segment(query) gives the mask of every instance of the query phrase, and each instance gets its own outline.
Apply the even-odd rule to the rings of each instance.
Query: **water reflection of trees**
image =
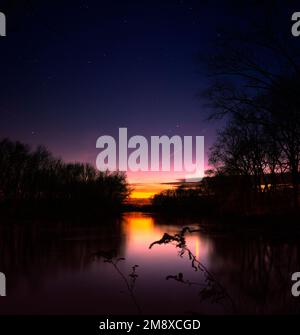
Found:
[[[221,278],[223,283],[232,293],[236,302],[240,312],[260,313],[284,313],[300,311],[299,305],[295,299],[291,294],[291,274],[299,269],[300,261],[300,256],[299,247],[296,241],[266,238],[262,236],[235,236],[231,238],[214,237],[214,251],[211,256],[210,263],[214,272]]]
[[[248,236],[236,234],[230,235],[216,235],[208,234],[207,238],[211,240],[213,246],[208,261],[208,267],[200,262],[190,250],[186,238],[190,234],[203,234],[200,229],[190,229],[186,227],[172,235],[165,233],[160,240],[153,242],[150,246],[165,244],[173,244],[178,251],[180,257],[187,256],[191,263],[192,268],[196,271],[200,270],[200,274],[204,275],[204,279],[200,275],[199,282],[191,281],[188,274],[179,273],[168,274],[166,278],[191,286],[195,286],[195,292],[199,297],[199,303],[209,302],[213,304],[219,304],[224,307],[224,313],[249,313],[253,314],[295,313],[300,311],[299,302],[291,295],[291,275],[299,269],[300,261],[300,250],[296,240],[287,240],[282,236],[267,238],[261,234],[249,234]],[[197,310],[197,306],[193,306],[193,310]]]
[[[29,285],[42,285],[43,281],[54,275],[67,270],[71,271],[85,268],[94,260],[91,256],[94,252],[100,248],[104,250],[114,250],[116,255],[123,254],[124,245],[123,236],[121,232],[121,226],[118,221],[114,221],[109,224],[89,224],[86,222],[63,221],[65,222],[50,222],[10,223],[9,225],[0,227],[0,263],[1,271],[5,273],[9,280],[8,285],[11,290],[19,281],[28,279]]]

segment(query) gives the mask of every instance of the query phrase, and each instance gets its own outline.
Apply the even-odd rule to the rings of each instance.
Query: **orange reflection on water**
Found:
[[[200,253],[199,251],[200,245],[199,240],[197,237],[195,240],[195,255],[198,260],[199,260]]]
[[[154,220],[152,216],[145,215],[144,213],[126,213],[124,216],[124,227],[128,242],[130,244],[130,248],[134,248],[135,252],[138,252],[144,250],[148,247],[150,243],[161,237],[159,230],[155,229]]]
[[[149,245],[153,242],[161,239],[164,233],[167,233],[172,235],[177,233],[181,230],[183,226],[170,224],[159,224],[156,222],[155,216],[144,213],[136,213],[125,213],[123,220],[124,223],[123,228],[127,237],[127,250],[131,255],[145,256],[151,252],[151,257],[156,257],[160,258],[162,256],[174,257],[174,246],[170,245],[164,245],[155,247],[149,251]],[[211,250],[210,243],[206,240],[201,238],[198,232],[187,236],[186,235],[187,246],[196,257],[199,260],[203,260]]]
[[[126,217],[128,226],[126,227],[130,230],[128,232],[129,234],[133,232],[136,234],[147,234],[151,232],[154,228],[154,222],[153,217],[148,216],[143,214],[144,213],[129,213],[129,215],[125,215]]]

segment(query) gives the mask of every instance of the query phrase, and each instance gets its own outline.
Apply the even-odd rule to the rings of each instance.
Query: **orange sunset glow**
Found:
[[[130,199],[145,200],[152,198],[156,194],[168,189],[172,189],[185,180],[185,176],[186,176],[184,172],[148,172],[131,172],[130,170],[127,174],[129,183],[132,189],[132,191],[130,195]]]
[[[154,183],[132,183],[131,186],[133,187],[133,191],[131,193],[130,198],[133,199],[149,199],[155,195],[166,189],[170,189],[170,185],[168,184]]]

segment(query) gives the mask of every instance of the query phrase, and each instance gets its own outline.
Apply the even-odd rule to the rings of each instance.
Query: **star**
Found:
[[[89,9],[89,6],[86,4],[82,4],[84,5],[80,5],[80,8],[85,9]]]

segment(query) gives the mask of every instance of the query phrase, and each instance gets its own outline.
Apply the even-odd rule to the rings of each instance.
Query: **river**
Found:
[[[208,223],[202,220],[182,219],[167,219],[158,215],[143,213],[125,213],[121,218],[112,222],[94,222],[90,224],[84,221],[72,222],[30,222],[26,224],[11,223],[0,227],[0,271],[6,273],[7,297],[0,297],[0,312],[6,314],[191,314],[223,314],[242,313],[251,314],[296,313],[300,311],[298,299],[291,295],[291,274],[300,269],[300,245],[298,240],[286,240],[278,237],[266,238],[259,233],[236,234],[207,232],[203,229]],[[187,226],[195,232],[186,232],[184,245],[179,246],[175,241],[164,244],[156,244],[149,248],[152,242],[160,240],[165,233],[174,236]]]

